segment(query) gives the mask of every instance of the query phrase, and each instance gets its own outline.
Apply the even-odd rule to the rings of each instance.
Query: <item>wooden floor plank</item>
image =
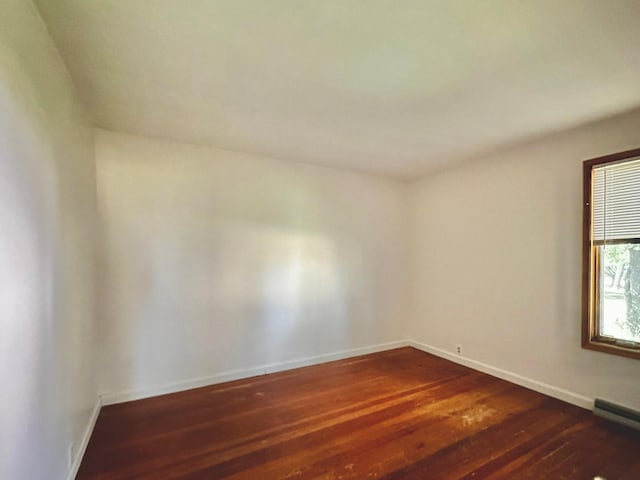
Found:
[[[394,350],[137,401],[104,407],[100,414],[77,478],[81,480],[132,479],[229,479],[386,479],[593,479],[597,474],[608,480],[640,478],[640,434],[596,419],[591,413],[543,395],[408,347]]]

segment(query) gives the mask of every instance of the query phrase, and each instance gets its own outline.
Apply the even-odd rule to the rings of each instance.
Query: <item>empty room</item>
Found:
[[[0,0],[0,479],[5,480],[510,479],[639,480],[640,468],[640,0]]]

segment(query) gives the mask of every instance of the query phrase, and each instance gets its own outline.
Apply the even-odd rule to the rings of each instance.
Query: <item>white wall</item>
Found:
[[[640,409],[640,361],[580,349],[581,305],[582,160],[640,146],[640,112],[635,112],[501,152],[414,182],[410,186],[412,261],[411,283],[414,302],[410,333],[411,339],[448,352],[455,352],[456,345],[462,345],[464,357],[584,396],[606,398]]]
[[[106,254],[101,266],[103,295],[100,334],[102,341],[102,393],[154,390],[175,382],[406,339],[406,192],[404,183],[372,176],[219,150],[96,130],[99,205],[104,222]]]
[[[93,373],[94,264],[95,196],[95,171],[93,157],[93,132],[75,96],[66,71],[35,8],[30,1],[4,0],[0,17],[0,386],[0,479],[60,480],[69,473],[68,446],[73,442],[73,455],[77,454],[97,398],[97,388]]]

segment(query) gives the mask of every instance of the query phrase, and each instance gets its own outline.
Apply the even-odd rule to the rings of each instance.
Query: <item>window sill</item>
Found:
[[[608,341],[599,340],[596,337],[582,342],[582,347],[585,349],[597,351],[630,358],[640,359],[640,348],[632,347],[627,347]]]

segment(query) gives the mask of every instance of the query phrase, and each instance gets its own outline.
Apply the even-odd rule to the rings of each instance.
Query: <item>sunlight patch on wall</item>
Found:
[[[7,388],[0,389],[0,426],[0,478],[18,478],[14,473],[2,469],[23,469],[24,453],[41,455],[40,445],[47,434],[41,418],[48,414],[43,410],[42,399],[49,395],[45,387],[52,366],[46,360],[49,350],[49,343],[54,334],[51,323],[52,292],[51,288],[52,268],[48,230],[49,226],[45,216],[45,188],[48,172],[43,167],[36,171],[30,161],[43,154],[34,150],[38,142],[24,126],[21,116],[3,96],[0,90],[0,197],[0,379]]]

